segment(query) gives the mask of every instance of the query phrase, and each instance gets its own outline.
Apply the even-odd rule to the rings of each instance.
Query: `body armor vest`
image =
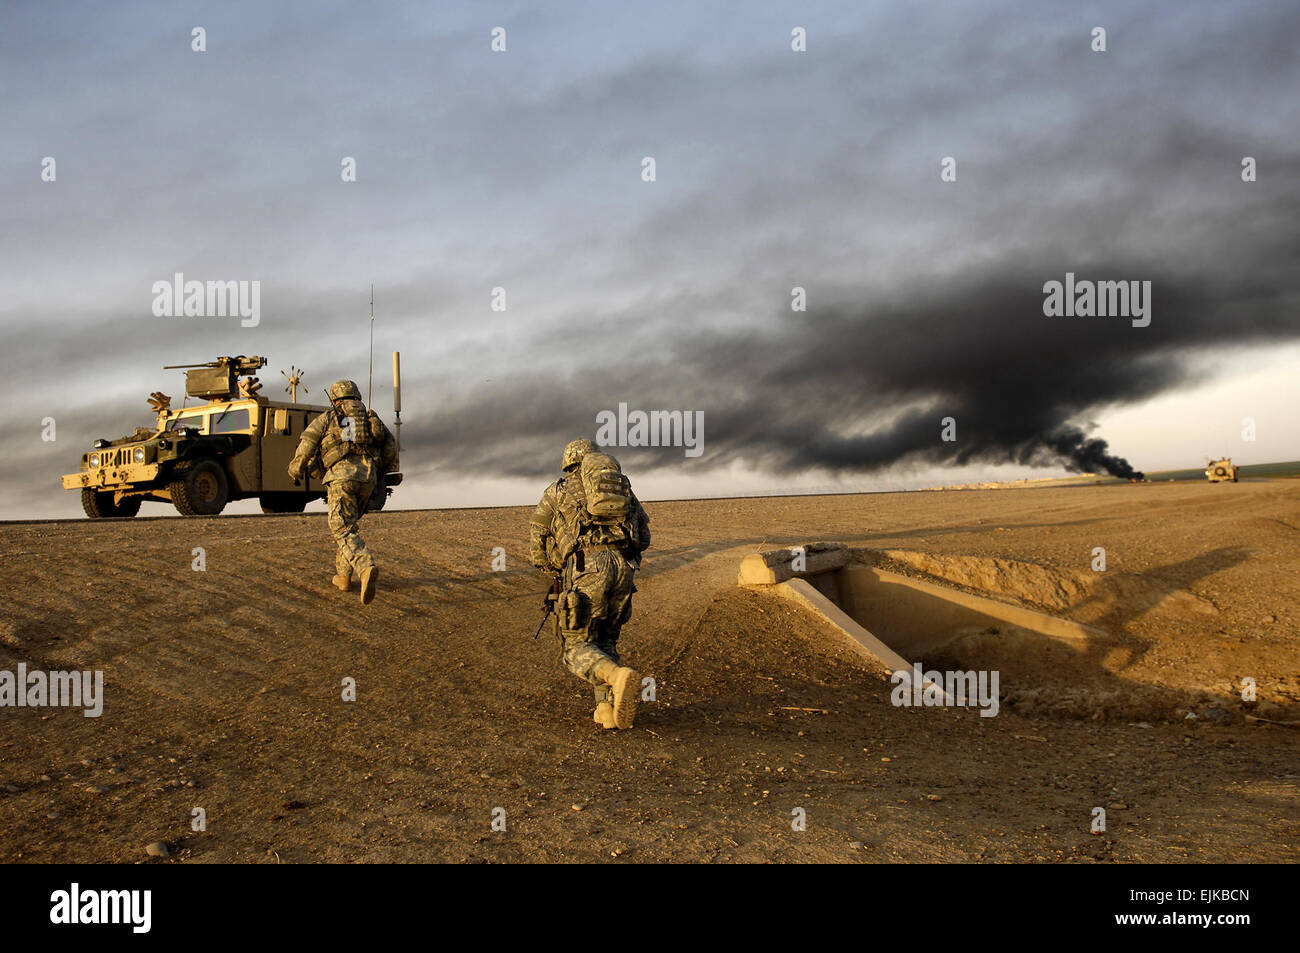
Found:
[[[328,411],[328,424],[320,445],[321,460],[325,470],[329,469],[349,455],[370,456],[373,443],[367,412],[363,402],[356,400],[346,400]]]

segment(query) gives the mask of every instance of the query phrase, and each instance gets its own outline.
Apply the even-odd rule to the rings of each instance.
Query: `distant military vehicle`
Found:
[[[1238,482],[1238,467],[1232,464],[1231,458],[1223,458],[1216,460],[1209,460],[1207,457],[1206,476],[1211,483],[1232,481],[1230,482]]]
[[[264,357],[239,355],[203,364],[164,367],[186,369],[186,394],[204,402],[175,410],[168,396],[156,391],[148,399],[156,415],[155,429],[140,427],[124,438],[95,440],[91,451],[83,455],[78,472],[61,476],[63,488],[81,491],[83,509],[89,518],[136,516],[144,500],[171,502],[183,516],[219,515],[228,501],[256,497],[265,513],[301,513],[308,502],[326,496],[319,465],[296,486],[286,472],[306,425],[328,407],[297,403],[298,371],[290,378],[293,402],[273,401],[259,394],[262,384],[251,374],[266,364]],[[402,482],[401,473],[389,473],[380,481],[367,509],[381,510],[392,488]]]

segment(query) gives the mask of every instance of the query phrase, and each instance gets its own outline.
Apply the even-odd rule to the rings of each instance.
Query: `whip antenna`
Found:
[[[369,375],[366,405],[369,406],[371,402],[373,383],[373,347],[374,325],[373,290],[373,284],[372,282],[370,296],[370,335],[369,358]]]

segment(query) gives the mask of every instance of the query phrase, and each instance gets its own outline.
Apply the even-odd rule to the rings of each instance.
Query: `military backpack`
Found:
[[[633,513],[633,497],[629,481],[621,471],[621,466],[613,456],[597,452],[588,452],[580,465],[579,474],[585,500],[585,508],[590,521],[598,525],[611,526],[628,523]]]

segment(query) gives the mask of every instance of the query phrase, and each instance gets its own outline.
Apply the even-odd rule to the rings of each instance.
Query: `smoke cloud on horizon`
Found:
[[[1229,280],[1124,263],[1081,267],[1079,278],[1152,280],[1152,322],[1135,328],[1127,317],[1048,317],[1043,314],[1043,282],[1064,277],[1066,263],[1023,267],[1011,275],[946,282],[871,308],[829,304],[755,323],[755,328],[736,331],[705,330],[672,339],[667,347],[637,346],[634,358],[606,370],[572,352],[545,360],[545,370],[470,387],[426,424],[409,427],[407,443],[417,457],[439,460],[441,470],[535,477],[552,469],[558,446],[575,436],[595,437],[597,413],[626,404],[630,409],[704,411],[706,452],[697,461],[669,448],[614,450],[643,470],[682,466],[721,467],[737,461],[781,475],[812,469],[863,474],[899,464],[1012,464],[1134,477],[1142,473],[1089,429],[1088,417],[1109,406],[1139,402],[1191,381],[1198,354],[1300,339],[1295,294],[1281,274],[1294,243],[1267,256],[1262,249],[1239,249],[1225,270],[1238,276]],[[941,440],[942,418],[955,420],[955,441]]]

